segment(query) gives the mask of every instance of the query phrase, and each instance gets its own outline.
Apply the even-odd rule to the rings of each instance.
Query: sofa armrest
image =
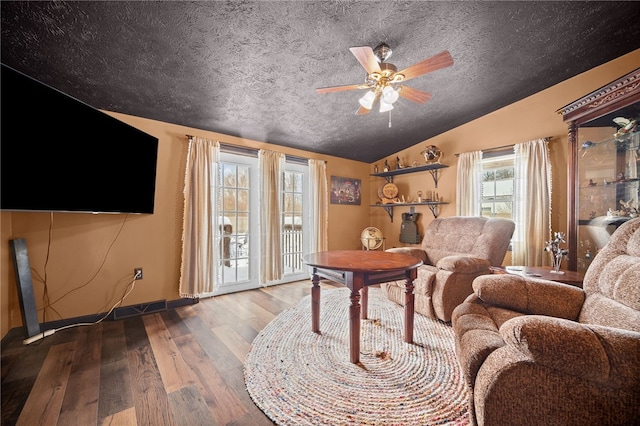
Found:
[[[424,264],[428,264],[427,259],[426,252],[420,248],[408,247],[395,247],[397,248],[392,248],[385,250],[387,252],[405,254],[413,256],[421,260]]]
[[[501,326],[500,335],[506,343],[536,363],[566,374],[617,388],[632,388],[640,384],[640,333],[626,330],[589,324],[584,324],[564,319],[537,315],[528,315],[510,319]]]
[[[440,259],[435,266],[440,270],[473,274],[476,273],[490,273],[490,263],[488,260],[484,259],[467,256],[451,255],[453,256],[447,256]]]
[[[544,315],[572,320],[577,320],[585,299],[584,289],[569,285],[545,280],[525,278],[517,275],[507,274],[492,274],[477,277],[473,283],[473,289],[478,298],[487,303],[526,314]]]

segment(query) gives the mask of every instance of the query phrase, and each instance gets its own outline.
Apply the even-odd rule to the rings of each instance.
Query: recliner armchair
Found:
[[[385,251],[409,254],[423,260],[423,265],[418,268],[417,277],[414,281],[415,312],[449,323],[453,309],[472,293],[472,280],[478,276],[491,273],[490,266],[501,266],[515,228],[514,222],[508,219],[496,218],[454,216],[445,218],[438,218],[432,221],[427,228],[420,247],[406,247],[392,248]],[[401,305],[404,303],[405,281],[393,281],[381,284],[382,289],[389,299]]]
[[[469,390],[469,412],[476,425],[640,425],[640,218],[627,221],[616,230],[607,244],[595,257],[585,275],[583,288],[545,280],[505,274],[478,277],[473,283],[474,293],[453,311],[452,324],[455,333],[456,355]]]

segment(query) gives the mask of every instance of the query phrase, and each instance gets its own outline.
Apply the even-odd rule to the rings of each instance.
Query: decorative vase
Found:
[[[553,270],[549,272],[556,274],[564,274],[564,272],[560,270],[562,260],[563,256],[561,253],[557,254],[552,253],[552,256]]]
[[[560,243],[565,243],[565,237],[563,232],[555,232],[552,240],[546,242],[546,246],[544,250],[551,253],[552,260],[553,270],[549,272],[557,274],[564,274],[564,272],[560,270],[562,259],[568,255],[568,250],[560,247]]]
[[[426,164],[430,164],[435,162],[439,162],[442,156],[442,154],[441,150],[437,147],[433,145],[430,145],[426,147],[426,148],[422,153],[424,157]]]

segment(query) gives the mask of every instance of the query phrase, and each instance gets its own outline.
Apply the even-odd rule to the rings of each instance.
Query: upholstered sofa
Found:
[[[615,231],[606,246],[597,254],[586,272],[582,288],[544,280],[505,274],[479,277],[473,283],[474,293],[453,312],[452,325],[455,335],[455,351],[469,391],[469,410],[475,425],[515,425],[640,425],[640,217],[627,222]]]
[[[453,309],[472,293],[472,280],[478,276],[491,273],[490,266],[501,266],[510,242],[515,226],[511,220],[499,218],[471,217],[458,217],[438,218],[432,221],[427,228],[420,247],[399,247],[385,250],[391,252],[407,253],[420,259],[425,263],[419,267],[417,278],[414,282],[415,306],[416,312],[446,322],[450,322]],[[390,300],[402,305],[404,301],[405,281],[393,281],[381,284],[382,290]]]

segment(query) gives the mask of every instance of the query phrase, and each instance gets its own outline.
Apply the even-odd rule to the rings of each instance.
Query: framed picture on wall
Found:
[[[331,176],[331,195],[330,199],[332,204],[359,205],[361,204],[361,183],[360,179],[356,179],[343,177]]]

